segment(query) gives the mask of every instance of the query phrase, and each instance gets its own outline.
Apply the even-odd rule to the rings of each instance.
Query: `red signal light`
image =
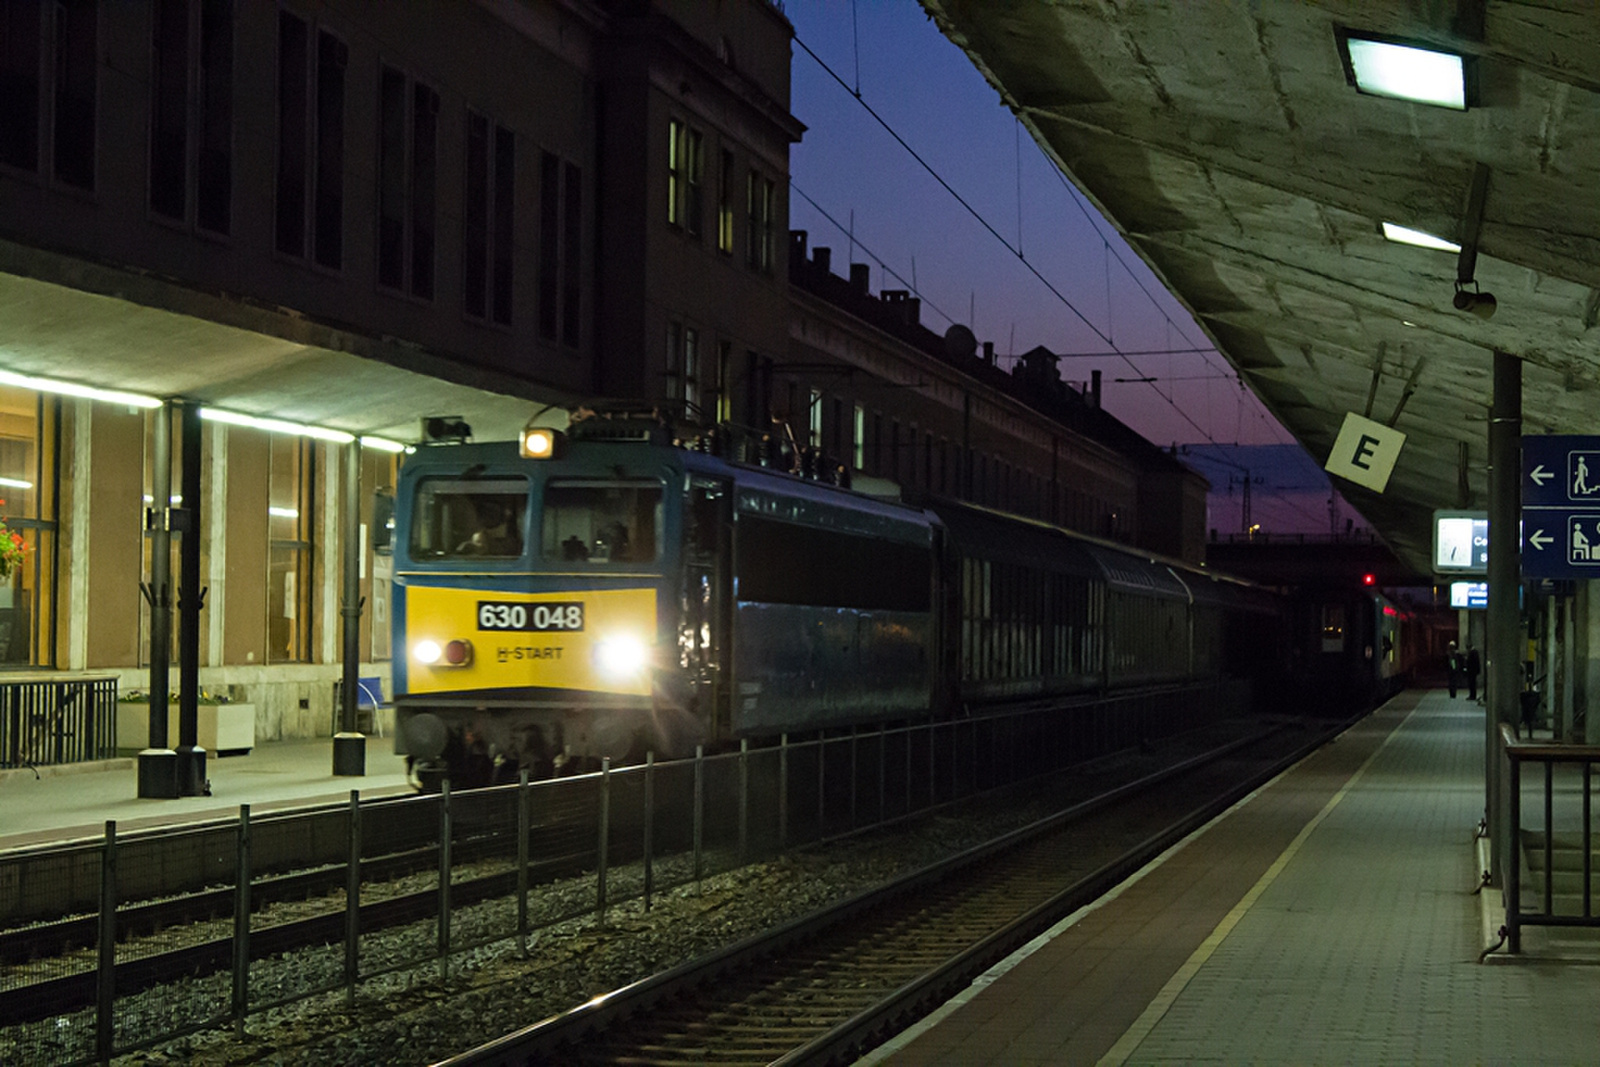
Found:
[[[1372,573],[1365,573],[1362,578],[1363,585],[1370,587],[1375,585],[1376,581],[1376,576]]]

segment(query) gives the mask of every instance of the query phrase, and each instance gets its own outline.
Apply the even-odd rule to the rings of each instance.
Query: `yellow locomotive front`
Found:
[[[530,458],[513,443],[423,448],[406,461],[397,491],[395,630],[396,751],[410,756],[424,785],[447,775],[458,786],[512,779],[520,768],[540,776],[605,756],[620,758],[650,747],[662,752],[693,745],[702,729],[683,709],[669,656],[680,575],[668,531],[680,510],[667,488],[682,481],[665,448],[591,449],[586,456]]]

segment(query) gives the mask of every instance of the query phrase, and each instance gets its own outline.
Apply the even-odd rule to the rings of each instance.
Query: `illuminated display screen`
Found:
[[[1450,585],[1450,604],[1451,608],[1486,609],[1488,600],[1488,582],[1476,582],[1456,581]]]
[[[1434,565],[1437,571],[1480,574],[1487,572],[1488,522],[1486,512],[1435,512]]]

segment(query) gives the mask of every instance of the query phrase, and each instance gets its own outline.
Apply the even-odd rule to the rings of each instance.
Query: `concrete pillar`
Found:
[[[360,540],[359,534],[360,518],[361,447],[358,439],[344,445],[345,470],[342,505],[343,517],[342,525],[343,591],[341,610],[343,629],[343,667],[341,693],[340,727],[334,738],[333,773],[337,776],[364,776],[364,736],[357,731],[357,702],[359,683],[359,628],[363,605],[359,594]]]

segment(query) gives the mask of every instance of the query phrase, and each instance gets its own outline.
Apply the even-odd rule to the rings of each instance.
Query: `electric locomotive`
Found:
[[[565,434],[530,429],[519,442],[426,446],[405,459],[396,495],[394,678],[398,752],[410,756],[424,785],[444,775],[461,787],[503,780],[521,767],[538,776],[605,757],[680,756],[736,738],[926,715],[935,693],[937,522],[925,511],[677,446],[670,427],[656,418],[593,416],[575,420]]]

